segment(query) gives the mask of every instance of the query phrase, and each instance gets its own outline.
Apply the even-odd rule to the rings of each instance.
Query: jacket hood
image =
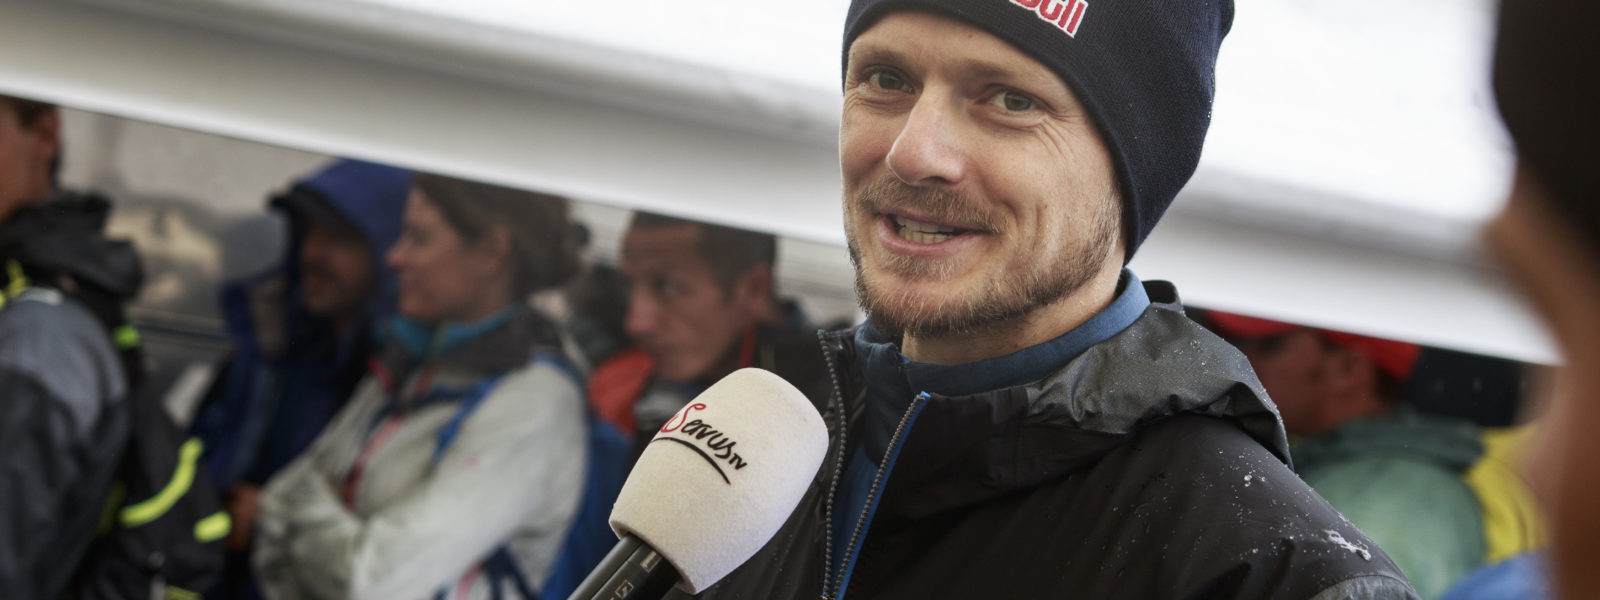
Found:
[[[143,283],[143,271],[136,251],[129,241],[106,239],[104,231],[111,207],[109,200],[97,194],[84,194],[68,191],[56,191],[50,196],[20,210],[0,225],[0,256],[18,261],[31,276],[57,274],[70,276],[76,284],[89,286],[117,302],[129,300],[137,295]]]
[[[397,298],[397,282],[393,271],[386,265],[385,256],[398,240],[402,226],[404,209],[409,194],[412,172],[389,166],[354,160],[340,160],[297,182],[286,194],[274,198],[270,204],[291,214],[309,212],[300,206],[319,204],[334,213],[347,225],[360,232],[373,250],[374,271],[378,276],[377,292],[369,303],[369,316],[378,321],[394,314]],[[286,250],[284,269],[298,276],[298,245],[303,232],[295,226],[291,234],[292,243]],[[308,202],[298,202],[296,196],[309,196]]]
[[[1423,461],[1453,471],[1464,473],[1480,459],[1485,450],[1477,426],[1463,419],[1427,415],[1402,405],[1384,415],[1350,422],[1319,437],[1302,439],[1294,445],[1293,451],[1301,473],[1307,473],[1325,464],[1336,463],[1355,458],[1381,455]]]
[[[1289,460],[1288,442],[1278,414],[1242,353],[1185,316],[1173,287],[1166,282],[1144,283],[1152,303],[1132,325],[1087,350],[1039,382],[963,396],[930,396],[907,436],[882,500],[880,515],[917,518],[1068,477],[1123,442],[1126,436],[1147,424],[1181,414],[1217,417],[1234,423],[1287,464]],[[859,412],[862,400],[855,397],[851,412]],[[849,345],[836,342],[834,348],[843,350]]]
[[[287,192],[273,197],[268,205],[293,217],[336,220],[354,229],[367,239],[372,249],[374,270],[378,279],[374,295],[368,300],[366,320],[374,328],[394,314],[397,301],[397,279],[383,257],[398,239],[412,173],[406,170],[353,160],[340,160],[297,182]],[[288,238],[281,262],[267,271],[227,284],[222,291],[223,314],[232,338],[260,348],[270,356],[309,341],[327,337],[327,332],[320,332],[301,304],[299,250],[304,233],[300,218],[291,218]]]

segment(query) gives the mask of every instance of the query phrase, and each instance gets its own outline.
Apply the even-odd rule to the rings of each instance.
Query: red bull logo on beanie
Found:
[[[1040,19],[1058,26],[1070,37],[1075,37],[1082,22],[1089,3],[1087,0],[1010,0],[1012,4],[1034,10]]]

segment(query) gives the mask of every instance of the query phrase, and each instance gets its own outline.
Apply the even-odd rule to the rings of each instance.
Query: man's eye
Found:
[[[654,286],[657,294],[664,299],[671,299],[675,298],[681,294],[682,288],[677,282],[665,279],[660,279],[654,282]]]
[[[887,90],[896,91],[901,90],[905,88],[905,82],[903,78],[894,72],[880,70],[871,73],[868,77],[869,82],[876,87]]]
[[[1031,98],[1023,94],[1013,91],[1008,90],[997,94],[994,101],[1001,107],[1009,111],[1020,112],[1031,110],[1036,107],[1036,102]]]

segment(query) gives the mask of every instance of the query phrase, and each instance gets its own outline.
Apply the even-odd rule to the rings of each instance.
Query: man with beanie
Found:
[[[318,435],[350,397],[377,348],[376,325],[394,314],[396,282],[382,258],[398,238],[412,175],[407,170],[343,159],[299,181],[287,192],[270,201],[290,219],[288,249],[283,263],[266,273],[226,286],[222,295],[223,313],[235,345],[200,406],[192,429],[205,446],[204,465],[224,496],[234,526],[227,543],[232,554],[223,580],[208,598],[255,597],[247,559],[261,485],[300,454]]]
[[[1542,493],[1551,523],[1552,564],[1556,596],[1569,599],[1600,598],[1600,571],[1592,567],[1600,551],[1600,448],[1594,430],[1600,416],[1600,311],[1600,214],[1600,88],[1600,39],[1592,34],[1600,24],[1600,4],[1589,0],[1502,0],[1493,79],[1498,107],[1515,146],[1517,167],[1509,202],[1487,229],[1487,240],[1512,280],[1526,293],[1536,314],[1548,325],[1568,367],[1560,372],[1530,463],[1534,488]],[[1542,569],[1509,564],[1491,576],[1537,575]],[[1458,597],[1486,598],[1487,594]]]
[[[1141,281],[1123,267],[1195,168],[1210,115],[1215,57],[1233,16],[1231,1],[854,0],[847,16],[844,41],[844,100],[840,139],[846,228],[866,324],[822,337],[835,388],[825,417],[831,428],[829,458],[788,522],[760,552],[702,597],[753,598],[1415,598],[1389,558],[1293,475],[1280,419],[1241,353],[1184,316],[1171,284]]]

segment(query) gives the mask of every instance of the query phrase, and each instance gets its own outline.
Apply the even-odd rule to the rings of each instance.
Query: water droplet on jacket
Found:
[[[1324,532],[1328,540],[1344,549],[1359,555],[1365,560],[1371,560],[1371,553],[1365,545],[1353,543],[1345,539],[1338,531],[1330,530],[1325,530]]]

